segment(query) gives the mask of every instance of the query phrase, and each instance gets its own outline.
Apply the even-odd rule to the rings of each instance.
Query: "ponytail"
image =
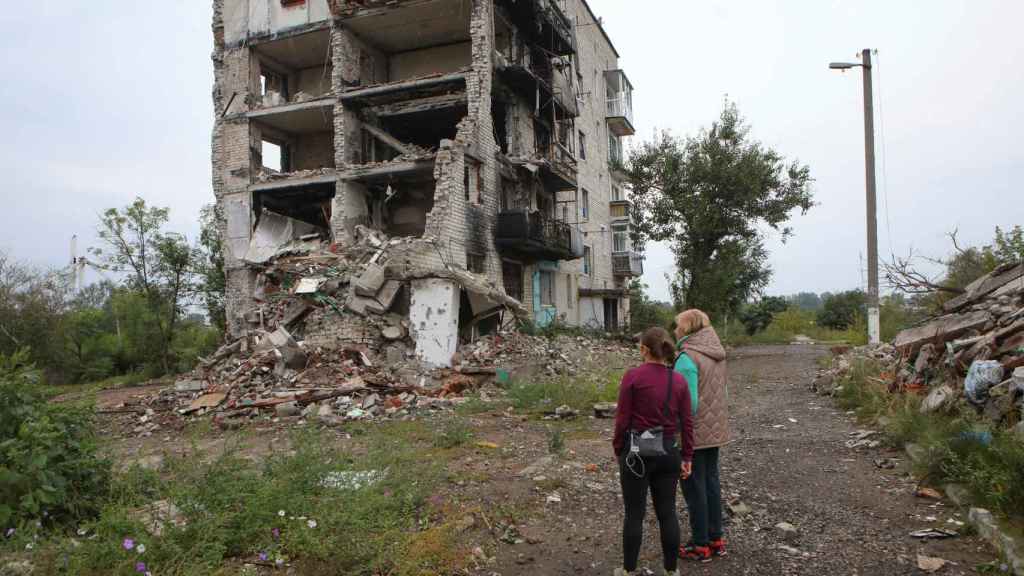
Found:
[[[641,337],[641,343],[659,360],[664,363],[668,363],[674,358],[675,352],[675,346],[667,330],[660,327],[653,327],[646,330]]]

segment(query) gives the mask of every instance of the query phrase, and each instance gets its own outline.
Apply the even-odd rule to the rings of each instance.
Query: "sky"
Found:
[[[948,233],[957,229],[961,244],[989,243],[996,227],[1024,224],[1024,116],[1020,107],[1024,99],[1024,2],[1013,0],[730,0],[589,0],[622,56],[620,63],[634,85],[635,145],[664,129],[680,136],[694,135],[717,118],[725,98],[735,101],[752,128],[752,137],[811,168],[816,207],[792,220],[795,236],[784,244],[770,235],[771,294],[834,291],[864,286],[865,221],[862,86],[859,68],[845,73],[827,69],[829,61],[854,61],[861,48],[876,48],[875,91],[880,253],[940,255],[950,252]],[[97,216],[106,208],[126,205],[136,196],[172,210],[169,228],[197,237],[199,208],[212,201],[210,154],[212,68],[211,1],[147,2],[38,0],[7,5],[0,14],[0,62],[8,73],[0,87],[0,123],[8,137],[0,139],[0,155],[7,159],[0,225],[0,251],[44,267],[67,264],[71,234],[79,234],[81,246],[95,245]],[[665,274],[673,271],[670,251],[658,245],[648,247],[645,278],[655,298],[669,298]]]

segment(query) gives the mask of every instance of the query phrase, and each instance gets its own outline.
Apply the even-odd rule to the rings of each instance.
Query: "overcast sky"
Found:
[[[1024,1],[858,0],[590,0],[622,56],[621,63],[635,87],[636,142],[663,128],[687,136],[716,119],[726,94],[753,126],[753,137],[810,166],[818,207],[793,221],[796,236],[786,244],[769,241],[775,273],[770,294],[847,289],[861,285],[865,235],[862,102],[860,70],[843,73],[827,70],[829,60],[853,60],[862,47],[878,49],[875,72],[878,140],[879,240],[881,252],[915,250],[938,257],[949,250],[945,233],[958,228],[963,243],[989,242],[995,227],[1024,223],[1024,114],[1020,113],[1024,96]],[[212,124],[211,1],[151,2],[38,0],[6,5],[0,15],[0,61],[7,73],[0,85],[0,123],[5,129],[0,154],[6,161],[5,210],[0,211],[0,248],[20,259],[54,267],[66,264],[71,234],[93,243],[97,216],[104,208],[125,205],[138,194],[153,204],[171,207],[171,227],[196,237],[198,208],[212,200],[210,181],[210,132]],[[656,297],[668,298],[664,274],[672,270],[669,252],[654,246],[648,254],[646,279]]]

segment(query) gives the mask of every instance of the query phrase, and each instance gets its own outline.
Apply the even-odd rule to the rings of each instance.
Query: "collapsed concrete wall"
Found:
[[[298,287],[278,275],[281,258],[300,257],[319,261],[376,241],[386,243],[387,263],[358,259],[368,270],[348,266],[329,283],[301,293],[316,304],[305,315],[300,336],[313,345],[408,346],[405,351],[431,365],[448,366],[459,345],[476,337],[498,307],[545,324],[557,318],[580,323],[580,287],[600,286],[607,297],[623,302],[622,279],[595,265],[584,266],[580,218],[576,117],[581,113],[573,22],[550,0],[391,0],[280,2],[268,0],[214,0],[215,126],[213,136],[213,184],[222,212],[227,249],[229,330],[239,337],[267,328],[267,314],[283,293],[293,298]],[[279,217],[301,222],[303,232],[262,248],[271,255],[263,259],[246,258],[262,228]],[[376,292],[344,292],[377,265],[383,265],[385,308]],[[603,124],[604,88],[596,89],[588,120]],[[607,182],[608,164],[598,157],[589,172],[598,182]],[[480,293],[501,293],[497,307],[477,306]],[[306,291],[318,277],[292,273]],[[366,308],[389,321],[367,320]],[[441,298],[447,315],[437,315]],[[335,267],[350,257],[336,256]],[[403,337],[387,339],[398,328]]]

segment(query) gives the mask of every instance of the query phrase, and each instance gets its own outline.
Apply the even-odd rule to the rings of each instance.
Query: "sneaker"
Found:
[[[726,541],[722,538],[715,540],[711,541],[709,545],[712,555],[716,557],[724,557],[728,555],[728,552],[726,546]]]
[[[681,559],[706,563],[711,562],[712,558],[712,552],[711,547],[691,545],[680,546],[679,556]]]

